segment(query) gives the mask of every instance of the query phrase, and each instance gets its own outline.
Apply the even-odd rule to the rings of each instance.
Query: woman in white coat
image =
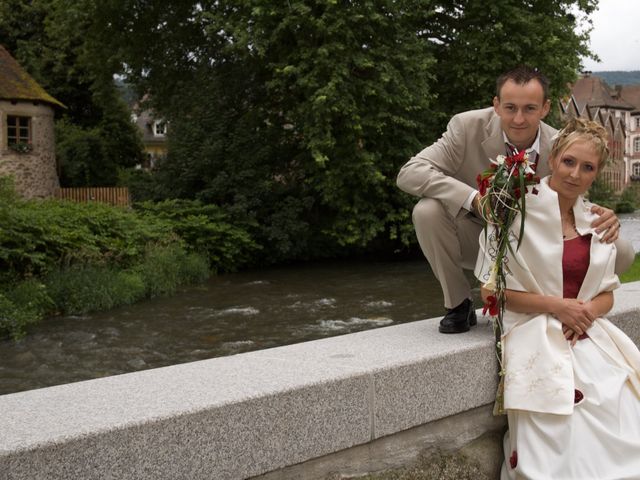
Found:
[[[600,235],[589,226],[594,216],[590,212],[591,205],[583,197],[604,165],[608,155],[606,131],[596,123],[575,119],[557,135],[550,157],[551,175],[541,180],[538,195],[527,194],[524,234],[518,251],[508,257],[507,292],[502,334],[504,386],[504,407],[508,416],[509,430],[504,439],[505,462],[501,474],[502,479],[604,480],[640,479],[640,351],[627,336],[604,317],[613,306],[613,290],[620,284],[614,272],[615,245],[599,242]],[[485,283],[493,260],[492,235],[481,235],[481,249],[476,268],[476,276]],[[520,219],[514,220],[514,239],[519,233]],[[493,293],[482,287],[484,301]]]

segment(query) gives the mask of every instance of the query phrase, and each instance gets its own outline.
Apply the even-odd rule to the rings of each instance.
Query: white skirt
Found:
[[[627,372],[614,364],[604,352],[599,349],[590,338],[578,341],[571,350],[575,387],[582,395],[571,415],[561,415],[515,410],[508,410],[509,429],[504,439],[505,462],[502,467],[501,479],[562,480],[607,480],[640,479],[640,401],[633,391],[627,379]]]

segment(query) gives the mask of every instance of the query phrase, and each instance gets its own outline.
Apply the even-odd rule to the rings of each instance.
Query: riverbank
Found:
[[[0,339],[8,337],[16,340],[25,336],[28,329],[45,318],[60,315],[81,315],[94,311],[103,311],[149,298],[175,293],[177,288],[206,280],[212,272],[231,271],[241,266],[258,247],[243,228],[229,223],[226,213],[216,206],[188,200],[174,200],[136,205],[136,209],[126,209],[98,203],[77,203],[52,199],[42,200],[24,200],[17,195],[10,178],[0,176],[0,313]]]

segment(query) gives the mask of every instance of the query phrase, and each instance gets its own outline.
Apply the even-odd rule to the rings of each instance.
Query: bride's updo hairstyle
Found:
[[[562,130],[557,135],[552,147],[549,159],[554,159],[561,155],[568,147],[577,141],[582,141],[589,142],[593,147],[596,153],[599,158],[598,171],[604,166],[609,157],[608,136],[606,129],[596,122],[578,118],[572,118]]]

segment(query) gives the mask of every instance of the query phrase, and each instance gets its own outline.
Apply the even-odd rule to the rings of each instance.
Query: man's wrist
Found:
[[[477,211],[474,204],[474,201],[479,192],[477,190],[473,190],[466,199],[462,206],[464,208],[468,211],[475,214],[477,213]]]
[[[474,209],[474,213],[480,213],[480,195],[479,193],[473,198],[472,203],[472,208]]]

